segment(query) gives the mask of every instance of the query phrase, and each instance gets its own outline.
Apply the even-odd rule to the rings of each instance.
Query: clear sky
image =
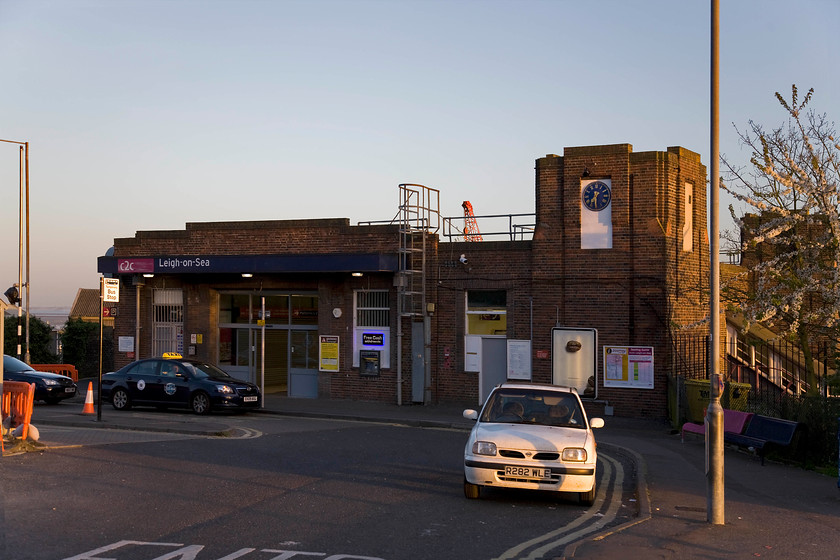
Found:
[[[389,220],[397,213],[399,183],[419,183],[441,190],[441,213],[460,216],[462,200],[471,200],[477,215],[534,212],[534,160],[570,146],[629,142],[639,152],[679,145],[699,153],[709,167],[710,2],[697,0],[480,1],[234,0],[0,0],[0,138],[30,142],[31,307],[70,306],[79,287],[97,288],[96,260],[120,237],[131,237],[139,230],[183,229],[187,222],[326,218]],[[840,120],[840,3],[836,0],[721,0],[721,151],[731,159],[744,158],[731,123],[744,126],[750,118],[769,127],[785,122],[773,92],[790,93],[791,84],[815,89],[814,108]],[[18,280],[18,147],[0,142],[0,292]],[[730,224],[723,200],[722,226]]]

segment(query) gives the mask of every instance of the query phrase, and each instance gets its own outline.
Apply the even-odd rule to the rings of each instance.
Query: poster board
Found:
[[[597,329],[589,328],[555,327],[552,331],[552,383],[556,385],[572,387],[576,389],[581,397],[590,398],[597,398],[598,333]]]
[[[330,335],[319,335],[319,371],[324,372],[339,372],[339,337]]]
[[[654,389],[654,348],[638,346],[603,346],[604,366],[604,387]]]
[[[523,380],[532,381],[531,346],[531,340],[515,340],[507,339],[507,380]]]

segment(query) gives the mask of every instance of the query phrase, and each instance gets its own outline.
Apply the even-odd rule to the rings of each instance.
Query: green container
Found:
[[[708,406],[710,397],[710,384],[709,380],[697,380],[687,379],[684,381],[686,400],[686,416],[688,421],[700,423],[704,422],[705,410]]]
[[[751,389],[751,384],[745,383],[727,382],[721,400],[722,407],[727,409],[748,412],[749,396]]]

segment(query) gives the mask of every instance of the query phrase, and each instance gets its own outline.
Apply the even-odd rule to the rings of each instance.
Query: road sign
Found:
[[[119,302],[119,279],[115,278],[104,278],[103,297],[103,301],[108,302]]]

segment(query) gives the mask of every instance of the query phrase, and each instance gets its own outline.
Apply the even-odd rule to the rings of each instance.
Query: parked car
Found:
[[[71,378],[63,375],[35,370],[26,363],[11,356],[3,355],[3,381],[17,381],[35,384],[34,399],[43,401],[49,404],[56,404],[65,399],[76,396],[77,387]]]
[[[238,380],[216,366],[206,362],[176,357],[153,358],[136,361],[114,372],[103,374],[102,379],[102,400],[110,401],[116,410],[125,410],[134,405],[151,405],[159,408],[174,407],[187,407],[197,414],[207,414],[212,409],[243,409],[256,408],[261,405],[261,395],[257,386],[249,382]]]
[[[550,385],[523,383],[504,383],[495,388],[488,397],[480,413],[470,409],[464,411],[464,418],[476,420],[466,444],[464,454],[464,491],[467,498],[479,498],[482,487],[514,488],[576,493],[580,502],[591,506],[596,496],[596,446],[592,428],[602,428],[605,422],[600,418],[588,419],[576,389]]]

